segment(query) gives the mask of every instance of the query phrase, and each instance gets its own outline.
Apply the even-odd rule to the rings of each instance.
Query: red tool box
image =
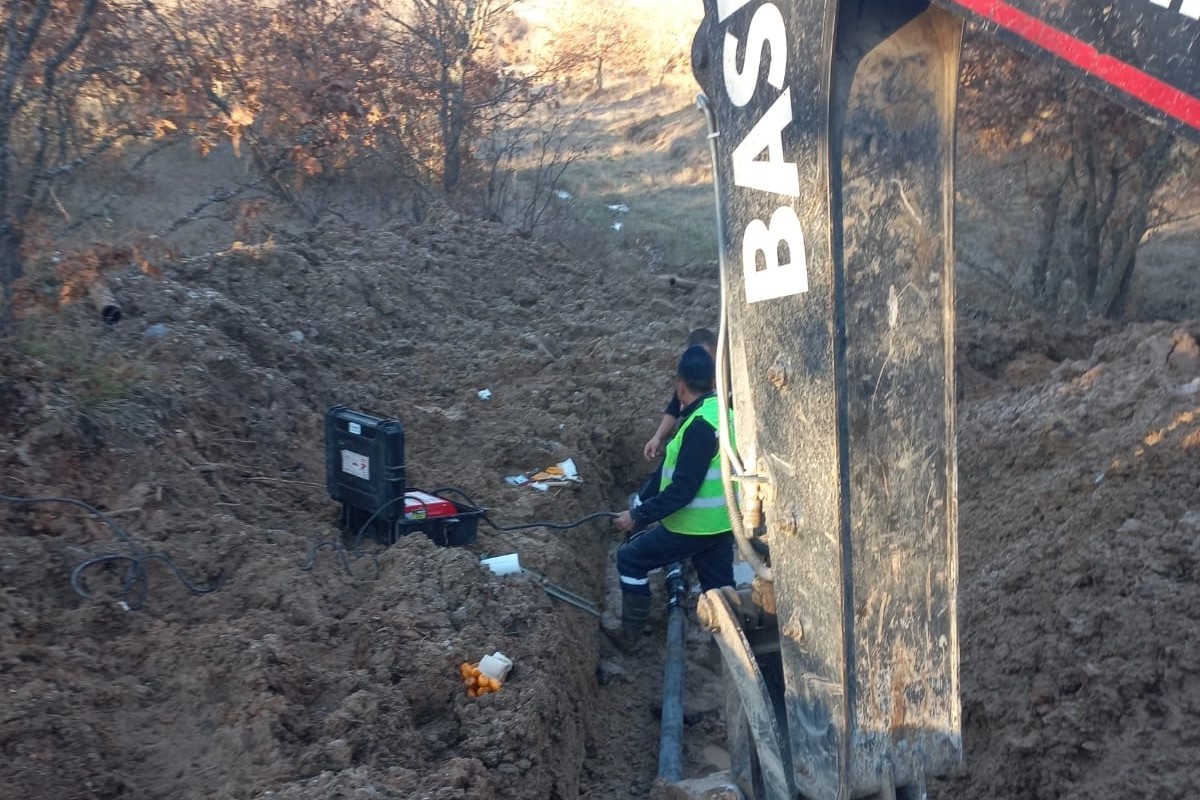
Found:
[[[460,512],[451,501],[422,491],[409,489],[405,493],[405,504],[404,519],[409,520],[414,520],[438,518],[454,516]]]

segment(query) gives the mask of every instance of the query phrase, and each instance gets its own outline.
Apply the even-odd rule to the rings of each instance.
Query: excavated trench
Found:
[[[592,617],[551,598],[531,579],[491,575],[479,558],[510,552],[551,581],[596,601],[610,596],[612,531],[595,523],[574,531],[481,532],[471,548],[441,548],[412,535],[347,574],[324,550],[311,571],[298,569],[312,546],[335,530],[336,508],[325,492],[322,414],[334,402],[385,411],[404,420],[413,486],[461,485],[501,523],[573,520],[600,509],[619,509],[641,470],[640,450],[669,392],[669,369],[681,341],[714,307],[710,292],[681,293],[633,270],[609,274],[549,256],[532,242],[450,219],[372,233],[314,233],[302,258],[286,248],[235,251],[175,265],[158,280],[126,274],[109,277],[124,314],[113,327],[79,305],[23,324],[21,346],[0,345],[0,465],[6,495],[78,497],[110,513],[149,551],[168,553],[188,577],[220,580],[219,591],[194,597],[160,562],[149,563],[142,609],[121,606],[121,571],[102,564],[86,574],[90,600],[71,592],[71,570],[91,557],[123,551],[107,527],[72,509],[0,506],[0,785],[30,800],[337,798],[609,798],[648,795],[656,770],[665,604],[658,603],[645,651],[631,658],[611,651]],[[967,361],[959,413],[962,676],[968,773],[931,788],[931,796],[1051,797],[1138,792],[1185,799],[1197,781],[1188,717],[1197,709],[1198,661],[1176,643],[1196,634],[1198,326],[1163,323],[1083,330],[1096,344],[1061,346],[1037,325],[991,325],[959,336],[964,348],[996,356]],[[692,639],[685,699],[684,777],[707,773],[722,760],[721,671],[709,645]],[[513,675],[501,692],[467,698],[458,666],[499,649],[514,659]],[[542,493],[505,485],[503,477],[575,457],[584,480],[579,489]],[[670,323],[638,319],[648,294]]]
[[[632,659],[610,651],[593,617],[553,598],[527,576],[496,576],[479,559],[516,551],[524,564],[555,584],[603,604],[616,535],[607,524],[591,523],[569,531],[495,532],[483,524],[471,547],[440,548],[414,535],[345,570],[331,550],[319,550],[310,571],[300,569],[315,544],[335,534],[338,511],[325,490],[324,412],[337,403],[402,419],[409,484],[416,487],[461,486],[501,525],[543,520],[561,522],[624,506],[641,453],[670,390],[669,369],[688,329],[706,323],[713,302],[702,290],[680,291],[630,267],[620,274],[577,264],[514,234],[447,214],[441,218],[374,231],[313,230],[294,245],[249,247],[172,264],[160,278],[118,272],[107,279],[124,312],[115,326],[78,305],[26,324],[27,350],[4,349],[0,399],[13,410],[0,423],[0,470],[16,494],[73,496],[113,513],[145,550],[168,553],[187,575],[220,580],[219,591],[194,597],[158,561],[147,564],[146,599],[140,611],[122,608],[120,569],[100,565],[86,574],[90,600],[70,591],[70,572],[81,560],[122,549],[105,525],[64,509],[0,507],[0,681],[9,711],[0,722],[0,782],[25,798],[324,798],[362,794],[394,798],[610,798],[649,788],[656,771],[661,646]],[[467,698],[458,665],[499,650],[515,661],[510,679],[499,692]],[[568,458],[579,464],[583,486],[542,493],[505,484],[504,477]],[[720,728],[715,702],[691,700],[688,736],[705,743]],[[637,317],[648,293],[667,312],[651,323]]]

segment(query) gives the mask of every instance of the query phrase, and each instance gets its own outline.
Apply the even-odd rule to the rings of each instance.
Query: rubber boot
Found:
[[[611,642],[620,653],[627,655],[635,654],[639,643],[644,639],[643,634],[649,613],[652,598],[648,595],[644,595],[622,592],[622,604],[619,619],[612,610],[606,611],[601,618],[600,630]]]
[[[641,635],[649,616],[651,601],[651,596],[624,592],[622,596],[622,637],[631,642],[636,642]]]
[[[624,591],[620,596],[620,625],[626,633],[641,633],[643,628],[650,617],[650,595],[636,595],[630,591]]]

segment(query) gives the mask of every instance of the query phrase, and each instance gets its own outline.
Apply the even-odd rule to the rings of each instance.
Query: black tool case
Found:
[[[391,545],[402,536],[418,531],[427,534],[437,545],[460,546],[476,541],[478,521],[485,511],[462,502],[452,501],[456,514],[440,516],[405,515],[405,493],[415,490],[405,486],[404,429],[399,420],[356,411],[344,406],[333,406],[325,414],[325,436],[327,488],[331,497],[342,504],[341,521],[345,532],[357,539],[368,535],[385,545]]]

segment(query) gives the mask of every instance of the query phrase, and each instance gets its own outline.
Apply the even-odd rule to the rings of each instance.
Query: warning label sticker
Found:
[[[369,457],[361,454],[346,450],[341,450],[342,464],[342,471],[364,480],[369,480],[370,476],[369,467]]]

